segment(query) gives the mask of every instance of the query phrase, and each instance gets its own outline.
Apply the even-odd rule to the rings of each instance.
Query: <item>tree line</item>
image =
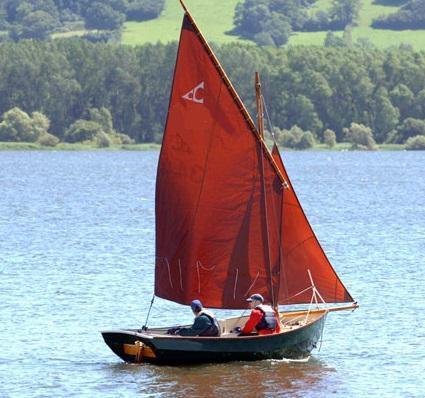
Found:
[[[403,4],[398,11],[389,15],[380,16],[373,21],[372,27],[380,29],[391,29],[395,30],[414,29],[425,29],[425,2],[422,0],[411,0],[406,2],[402,1]]]
[[[66,40],[5,42],[0,44],[0,113],[1,117],[0,140],[21,140],[11,127],[11,121],[21,119],[36,132],[45,131],[63,141],[73,142],[94,138],[101,131],[117,138],[117,134],[126,134],[119,139],[137,142],[160,142],[166,116],[176,54],[177,43],[148,45],[132,47],[101,43],[92,43],[75,38]],[[261,73],[268,112],[276,130],[289,131],[294,127],[310,133],[315,140],[322,142],[333,132],[337,141],[344,141],[353,123],[369,130],[376,143],[403,143],[411,137],[425,136],[425,52],[417,52],[407,47],[395,48],[386,51],[365,47],[294,47],[286,49],[264,48],[249,45],[228,44],[216,47],[217,54],[252,114],[256,114],[252,76],[257,69]],[[25,113],[26,117],[16,111],[8,114],[14,107]],[[308,141],[308,136],[301,145]]]
[[[329,10],[318,10],[311,16],[308,9],[318,0],[244,0],[237,5],[235,11],[234,22],[235,26],[234,33],[246,38],[254,41],[259,45],[274,45],[278,47],[286,43],[291,35],[292,31],[304,31],[343,30],[346,26],[355,24],[358,18],[361,5],[360,0],[332,0]]]
[[[34,0],[0,0],[0,30],[7,31],[7,36],[2,36],[4,40],[8,38],[18,40],[28,38],[45,40],[51,33],[70,30],[85,29],[120,30],[126,20],[141,21],[158,17],[164,7],[165,0]]]

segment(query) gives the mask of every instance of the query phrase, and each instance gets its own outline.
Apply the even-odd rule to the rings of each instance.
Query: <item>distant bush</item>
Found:
[[[43,114],[39,112],[33,112],[31,116],[17,107],[15,107],[3,114],[3,120],[0,124],[0,141],[36,142],[41,135],[46,134],[48,129],[49,129],[50,123],[49,119]]]
[[[278,136],[277,140],[279,145],[289,148],[294,148],[295,144],[294,137],[288,130],[282,130]]]
[[[371,129],[363,124],[351,123],[350,128],[344,128],[343,130],[346,140],[352,144],[352,149],[356,149],[371,150],[376,149],[376,143],[373,137],[373,134]]]
[[[74,143],[78,142],[91,141],[95,140],[101,131],[102,133],[102,127],[98,123],[91,121],[84,120],[80,119],[73,123],[65,133],[64,140],[69,143]]]
[[[425,150],[425,136],[419,135],[421,136],[410,137],[406,142],[406,149],[409,150]]]
[[[425,136],[425,120],[412,118],[406,118],[400,126],[398,126],[396,130],[392,136],[391,139],[393,143],[403,143],[410,138],[416,136],[421,135]]]
[[[117,133],[116,136],[118,137],[119,141],[119,143],[125,145],[134,144],[135,142],[135,140],[131,139],[128,135],[120,133]]]
[[[111,143],[112,143],[111,139],[105,132],[101,131],[97,133],[96,140],[96,144],[99,148],[103,148],[110,147]]]
[[[294,148],[298,149],[302,149],[300,150],[308,149],[313,147],[315,143],[315,140],[313,134],[309,131],[307,131],[302,134],[301,138]]]
[[[329,148],[333,148],[336,144],[336,135],[334,131],[330,129],[326,129],[323,134],[324,138],[324,142]]]
[[[304,132],[302,129],[297,126],[293,126],[290,130],[280,130],[276,129],[275,133],[278,144],[285,147],[295,149],[308,149],[314,146],[315,142],[314,135],[309,131]]]
[[[43,133],[39,138],[37,142],[41,145],[44,146],[50,147],[54,147],[61,141],[57,137],[49,133]]]

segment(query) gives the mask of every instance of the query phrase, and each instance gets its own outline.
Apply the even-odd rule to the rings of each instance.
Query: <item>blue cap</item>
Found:
[[[193,300],[191,303],[191,309],[194,310],[201,310],[203,307],[201,302],[199,301],[201,300]]]
[[[246,300],[246,301],[250,302],[254,301],[254,300],[263,302],[264,300],[263,296],[262,295],[257,293],[258,294],[253,294],[251,297]]]

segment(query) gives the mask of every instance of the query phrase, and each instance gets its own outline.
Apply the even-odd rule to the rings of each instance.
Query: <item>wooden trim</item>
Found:
[[[315,309],[310,311],[310,314],[313,314],[329,312],[335,312],[339,311],[352,310],[352,311],[358,308],[359,308],[359,304],[356,302],[349,305],[343,306],[338,306],[325,308]],[[299,311],[292,311],[280,312],[280,316],[284,318],[289,316],[304,315],[309,311],[307,310],[301,310]]]
[[[148,346],[138,341],[136,341],[135,344],[123,344],[123,349],[125,354],[129,355],[133,355],[140,358],[141,360],[143,357],[152,358],[156,358],[156,356],[153,350]]]

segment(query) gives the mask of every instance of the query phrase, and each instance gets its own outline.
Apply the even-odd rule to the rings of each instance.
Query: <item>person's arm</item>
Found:
[[[208,317],[204,316],[200,316],[196,317],[193,325],[189,328],[183,328],[178,331],[177,334],[181,336],[197,336],[204,332],[207,328],[211,326],[211,322],[209,321]]]
[[[249,318],[241,332],[242,335],[249,334],[254,330],[256,326],[260,321],[262,319],[263,313],[259,310],[254,309],[251,313]]]

